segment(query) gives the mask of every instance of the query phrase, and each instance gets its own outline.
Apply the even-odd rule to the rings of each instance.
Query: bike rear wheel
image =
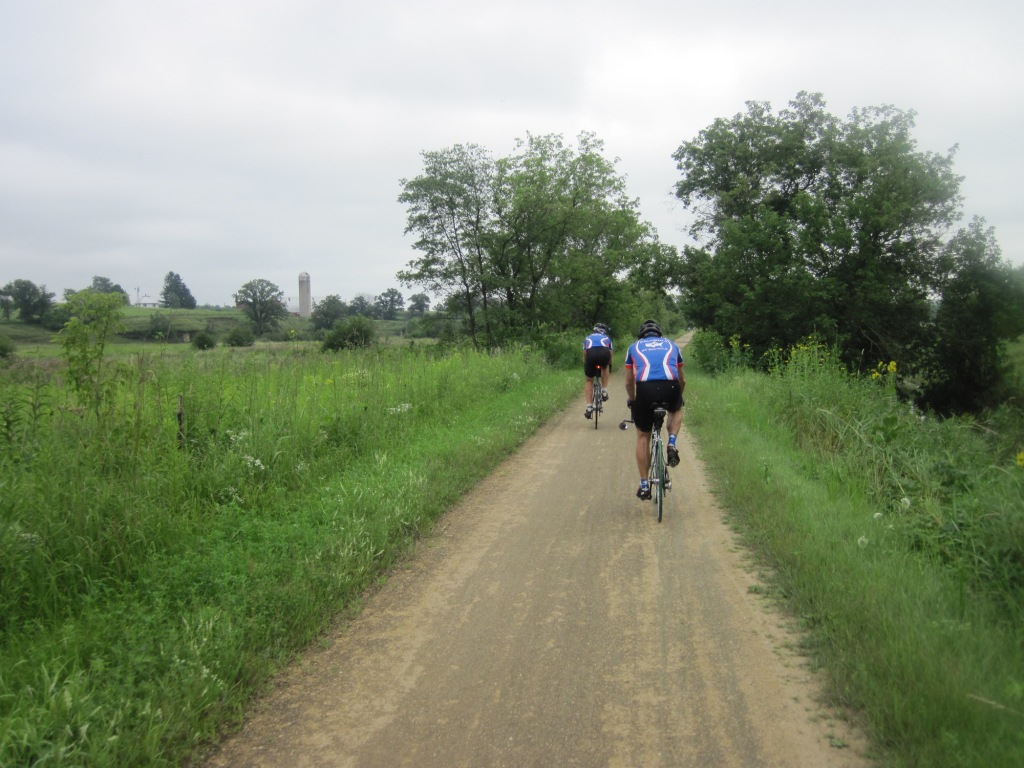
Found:
[[[595,377],[593,389],[593,416],[595,431],[598,427],[599,415],[602,409],[603,397],[603,393],[600,376]]]
[[[665,460],[663,447],[660,440],[657,443],[654,454],[654,459],[652,467],[652,475],[654,479],[652,483],[652,489],[654,494],[657,507],[657,517],[659,524],[663,518],[664,497],[667,490],[666,481]]]

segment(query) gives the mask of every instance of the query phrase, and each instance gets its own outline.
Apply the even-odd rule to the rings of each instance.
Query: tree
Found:
[[[127,292],[118,284],[113,283],[109,278],[98,276],[94,276],[90,288],[93,292],[105,294],[119,294],[122,298],[122,302],[125,306],[130,303],[130,298]]]
[[[738,333],[758,354],[775,344],[789,345],[814,332],[836,341],[849,364],[868,368],[885,359],[912,364],[926,347],[937,261],[942,251],[942,233],[959,217],[959,178],[951,171],[955,148],[946,155],[919,152],[911,135],[915,114],[890,107],[855,109],[846,123],[827,113],[821,95],[800,93],[787,109],[773,115],[767,103],[748,102],[746,113],[715,121],[692,141],[683,143],[673,156],[682,175],[674,192],[697,215],[690,232],[701,246],[685,248],[681,283],[688,313],[696,324],[718,331],[726,339]]]
[[[371,298],[365,294],[360,294],[352,299],[348,306],[348,315],[353,316],[357,315],[367,317],[372,317],[374,308]]]
[[[430,309],[430,299],[428,295],[423,293],[416,293],[409,297],[408,311],[414,316],[422,316]]]
[[[419,177],[399,180],[403,190],[398,199],[408,207],[406,234],[415,233],[418,237],[413,247],[423,254],[409,263],[409,269],[397,275],[404,285],[422,285],[432,292],[448,298],[456,298],[465,315],[470,337],[477,345],[477,313],[482,311],[486,325],[492,291],[487,272],[487,237],[493,215],[491,208],[492,186],[495,171],[494,162],[487,150],[477,145],[454,145],[447,149],[422,153],[424,171]],[[485,328],[487,338],[492,337],[489,328]]]
[[[288,312],[284,302],[284,294],[275,284],[263,279],[255,279],[244,284],[234,296],[236,303],[244,312],[252,324],[256,334],[260,335],[278,327],[280,320],[287,316]]]
[[[531,136],[517,142],[515,154],[495,161],[486,150],[472,144],[424,154],[424,174],[402,182],[400,201],[408,206],[407,232],[419,236],[414,246],[422,254],[397,276],[404,285],[420,285],[437,294],[463,319],[473,343],[491,346],[512,338],[585,326],[599,316],[604,320],[629,314],[633,293],[625,281],[660,248],[652,228],[638,219],[638,203],[625,194],[625,179],[615,172],[615,161],[603,157],[603,143],[590,133],[579,134],[576,147],[567,146],[560,135]],[[666,285],[650,287],[664,293]]]
[[[160,295],[162,306],[168,308],[195,309],[197,305],[196,299],[178,274],[170,270],[165,277],[162,291]]]
[[[1009,370],[1005,354],[1005,343],[1024,333],[1024,283],[1021,272],[1002,259],[992,230],[985,227],[983,219],[975,219],[951,239],[945,248],[937,287],[941,296],[935,318],[936,341],[931,351],[925,382],[925,397],[932,407],[943,413],[974,411],[998,404]]]
[[[374,301],[375,316],[379,319],[389,320],[393,320],[397,317],[397,313],[403,310],[405,302],[401,293],[396,288],[390,288],[376,297]]]
[[[17,308],[21,322],[28,324],[39,324],[43,317],[53,304],[54,294],[46,292],[45,286],[37,286],[29,280],[17,279],[6,284],[2,290],[3,295],[7,297],[10,306],[5,301],[5,314],[9,312],[10,307]]]
[[[71,310],[71,317],[60,332],[61,347],[67,364],[67,378],[82,405],[92,408],[98,417],[111,400],[121,374],[121,369],[105,355],[105,348],[111,337],[123,328],[122,308],[124,304],[121,295],[117,292],[102,293],[89,289],[75,293],[68,303]]]
[[[330,329],[338,320],[342,319],[348,315],[348,306],[336,295],[330,295],[315,304],[310,316],[314,329]]]

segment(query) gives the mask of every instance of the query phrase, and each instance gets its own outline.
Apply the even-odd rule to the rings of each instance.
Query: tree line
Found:
[[[94,276],[90,285],[82,289],[65,289],[62,302],[57,302],[55,294],[46,290],[46,285],[37,285],[28,279],[14,279],[0,287],[0,316],[9,321],[15,311],[20,321],[29,324],[40,324],[55,330],[62,328],[69,318],[70,303],[76,294],[84,292],[118,296],[123,307],[131,304],[130,296],[120,285],[103,276]],[[198,304],[179,274],[172,271],[165,276],[160,305],[166,308],[194,309]]]
[[[598,320],[632,328],[641,316],[660,318],[678,308],[690,325],[717,333],[723,345],[740,340],[754,362],[813,337],[835,346],[852,370],[871,371],[881,362],[898,364],[906,394],[941,412],[975,410],[1000,402],[1009,393],[1005,345],[1024,331],[1024,271],[1003,260],[993,231],[977,216],[964,225],[959,176],[952,170],[956,147],[944,154],[919,151],[913,136],[916,114],[889,106],[854,110],[846,121],[829,114],[822,95],[803,92],[778,113],[765,102],[748,102],[746,112],[717,120],[671,154],[681,175],[673,193],[694,216],[689,232],[695,243],[678,250],[660,243],[625,192],[625,183],[593,134],[581,133],[576,148],[566,146],[560,136],[529,136],[503,159],[474,144],[424,152],[422,174],[399,182],[417,255],[398,276],[404,284],[425,286],[461,317],[466,334],[477,344],[494,345],[545,330],[585,329]]]

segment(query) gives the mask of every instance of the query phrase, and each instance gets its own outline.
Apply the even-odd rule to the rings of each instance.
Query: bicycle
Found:
[[[598,420],[599,414],[603,412],[603,405],[604,399],[602,381],[602,371],[601,366],[597,366],[597,372],[593,379],[593,391],[592,414],[595,430],[598,428]]]
[[[668,412],[666,405],[658,402],[654,410],[654,420],[650,440],[650,460],[648,474],[648,479],[651,490],[651,498],[657,503],[658,517],[658,523],[662,522],[665,495],[672,489],[672,483],[667,469],[665,453],[665,445],[662,433],[665,418]],[[631,419],[620,422],[620,429],[625,430],[628,423],[634,423]]]

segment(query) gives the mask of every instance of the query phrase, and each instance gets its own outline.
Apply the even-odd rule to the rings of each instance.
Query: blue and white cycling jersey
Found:
[[[661,337],[648,337],[634,342],[629,349],[624,364],[626,368],[631,369],[637,382],[652,381],[676,381],[680,379],[679,371],[683,364],[683,359],[679,348],[671,340]]]
[[[597,347],[604,347],[608,349],[612,349],[612,340],[606,335],[598,333],[592,333],[584,339],[583,346],[584,351]]]

